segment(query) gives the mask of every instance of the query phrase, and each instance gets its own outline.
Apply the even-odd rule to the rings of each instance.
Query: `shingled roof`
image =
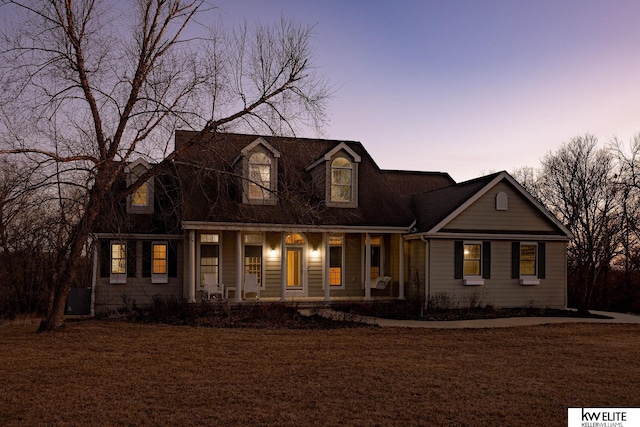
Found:
[[[412,212],[359,142],[285,137],[261,136],[267,143],[279,152],[278,165],[278,176],[277,203],[273,205],[255,205],[242,203],[241,180],[234,165],[243,148],[255,141],[260,136],[241,134],[211,134],[205,141],[190,148],[175,161],[182,191],[182,220],[228,223],[378,227],[410,227],[415,219]],[[343,143],[361,158],[358,168],[358,203],[356,208],[329,207],[325,203],[325,192],[314,183],[308,168],[316,163],[327,153]],[[195,134],[188,131],[177,131],[176,136],[176,148],[180,147]]]
[[[423,193],[414,195],[414,205],[417,213],[419,212],[416,228],[418,232],[425,232],[430,230],[436,225],[461,206],[468,200],[503,172],[499,172],[493,174]]]

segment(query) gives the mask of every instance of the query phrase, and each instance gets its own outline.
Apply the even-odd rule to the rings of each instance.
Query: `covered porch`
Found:
[[[289,227],[248,224],[244,225],[197,222],[184,222],[186,233],[184,275],[185,279],[184,296],[193,302],[212,297],[240,303],[252,301],[316,303],[405,299],[404,229],[361,229],[356,227],[328,228],[293,226]]]

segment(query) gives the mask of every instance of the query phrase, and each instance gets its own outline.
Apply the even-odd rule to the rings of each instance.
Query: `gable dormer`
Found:
[[[127,198],[127,212],[137,214],[151,214],[154,210],[154,178],[152,177],[130,194]],[[148,171],[152,167],[143,158],[139,158],[126,166],[125,170],[127,187],[136,182],[138,178]]]
[[[317,177],[323,176],[324,180],[324,192],[326,205],[330,207],[335,207],[354,208],[358,206],[358,166],[362,158],[345,143],[341,143],[328,152],[321,158],[305,169]],[[324,174],[321,173],[322,166],[324,166]],[[316,178],[317,182],[322,180]]]
[[[268,204],[275,204],[277,200],[277,190],[278,158],[280,158],[280,152],[273,147],[264,138],[259,137],[243,149],[235,164],[236,171],[241,176],[242,182],[242,203],[263,205]]]

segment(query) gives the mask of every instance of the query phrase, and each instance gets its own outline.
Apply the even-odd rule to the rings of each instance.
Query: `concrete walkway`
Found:
[[[489,319],[446,321],[435,321],[401,320],[367,317],[357,317],[367,323],[376,324],[382,327],[427,328],[449,329],[458,328],[494,328],[538,325],[560,323],[602,323],[625,324],[640,324],[640,316],[636,315],[609,312],[595,311],[591,311],[591,313],[611,317],[608,319],[568,317],[518,317]],[[318,312],[318,313],[324,316],[338,320],[349,320],[349,315],[329,309],[324,309]],[[311,310],[301,310],[302,315],[311,315]]]

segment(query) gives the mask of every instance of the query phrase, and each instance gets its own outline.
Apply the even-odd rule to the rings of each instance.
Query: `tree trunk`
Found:
[[[96,182],[90,192],[86,210],[77,223],[73,226],[66,245],[69,251],[61,250],[57,257],[57,262],[55,278],[49,289],[49,301],[45,315],[41,322],[37,332],[51,332],[64,328],[64,313],[69,292],[72,285],[75,281],[83,264],[81,260],[84,248],[89,239],[91,231],[99,214],[105,207],[105,195],[113,185],[114,177],[107,178],[108,174],[103,172],[96,177]]]
[[[71,239],[70,252],[60,254],[57,259],[58,265],[56,275],[56,283],[51,284],[49,292],[49,302],[46,313],[39,326],[38,332],[49,332],[64,328],[64,314],[68,295],[71,287],[79,273],[79,268],[82,266],[81,259],[84,246],[89,237],[89,229],[85,225],[85,216],[78,225]]]

